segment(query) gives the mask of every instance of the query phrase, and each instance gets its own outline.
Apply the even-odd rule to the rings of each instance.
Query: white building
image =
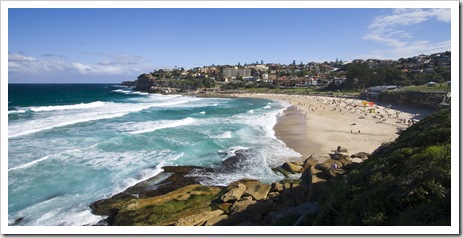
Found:
[[[251,76],[251,70],[249,69],[243,69],[229,68],[225,68],[227,69],[223,69],[223,73],[224,77],[229,78],[235,78],[240,76],[244,78],[250,78]]]

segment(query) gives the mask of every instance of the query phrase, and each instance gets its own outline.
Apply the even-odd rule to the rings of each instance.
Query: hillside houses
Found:
[[[143,81],[162,86],[165,85],[173,86],[180,85],[184,88],[188,88],[193,87],[187,85],[203,85],[200,83],[194,83],[195,80],[206,79],[211,80],[218,85],[236,82],[243,82],[247,85],[253,84],[266,85],[270,87],[321,87],[329,84],[334,85],[341,85],[348,80],[347,74],[349,65],[366,65],[374,72],[386,72],[385,69],[399,70],[403,77],[408,77],[408,80],[415,80],[413,84],[422,84],[431,81],[445,82],[450,80],[451,58],[450,52],[443,52],[429,55],[420,54],[420,55],[407,58],[401,58],[397,60],[383,59],[356,59],[350,62],[340,60],[320,62],[296,63],[295,59],[291,64],[268,63],[264,64],[263,61],[249,64],[239,65],[213,65],[200,67],[196,67],[187,70],[183,68],[165,69],[156,70],[148,74],[144,74]],[[398,77],[397,75],[391,74],[385,77]],[[180,82],[174,83],[169,83],[169,80],[175,80]],[[368,86],[382,85],[377,83],[375,84],[369,84]],[[440,74],[440,78],[435,78],[435,74]],[[357,79],[351,77],[351,81]]]

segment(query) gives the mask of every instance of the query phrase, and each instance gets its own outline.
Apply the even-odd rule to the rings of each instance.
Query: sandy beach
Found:
[[[318,96],[287,95],[281,94],[237,94],[236,97],[253,97],[284,101],[292,104],[280,118],[274,129],[277,137],[286,143],[286,145],[301,154],[301,161],[313,154],[321,163],[324,158],[329,158],[328,154],[340,146],[347,148],[350,155],[359,152],[371,153],[384,143],[392,141],[398,137],[398,132],[404,129],[431,114],[434,110],[407,107],[382,103],[369,104],[359,99],[353,99]]]

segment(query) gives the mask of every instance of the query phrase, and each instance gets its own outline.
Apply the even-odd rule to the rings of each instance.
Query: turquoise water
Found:
[[[106,198],[162,171],[162,165],[196,165],[214,167],[231,155],[238,149],[248,149],[246,155],[249,159],[237,170],[213,174],[194,174],[204,185],[224,185],[241,178],[255,178],[270,182],[283,179],[272,172],[270,168],[279,165],[288,159],[300,155],[275,137],[273,129],[278,117],[288,105],[281,102],[250,98],[232,99],[201,98],[177,95],[159,95],[139,93],[118,85],[84,84],[68,85],[43,84],[39,85],[9,85],[8,98],[8,215],[10,225],[18,218],[24,218],[16,225],[92,225],[103,217],[91,214],[88,206],[94,201]]]

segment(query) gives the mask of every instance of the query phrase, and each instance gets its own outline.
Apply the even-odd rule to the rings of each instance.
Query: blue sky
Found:
[[[230,8],[141,9],[94,9],[76,8],[41,9],[9,8],[8,13],[8,71],[9,83],[27,82],[56,83],[120,82],[124,80],[134,80],[139,74],[163,68],[183,67],[187,69],[209,65],[263,62],[290,64],[294,59],[298,63],[361,59],[395,59],[414,56],[422,53],[429,54],[451,50],[450,9],[429,8],[425,9],[357,8],[265,8]]]

